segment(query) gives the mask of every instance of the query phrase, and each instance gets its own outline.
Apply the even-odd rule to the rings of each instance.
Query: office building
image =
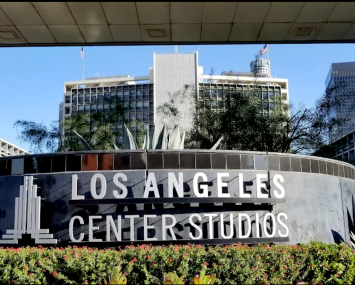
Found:
[[[333,91],[336,98],[340,99],[342,103],[338,106],[334,107],[330,116],[336,118],[343,118],[347,121],[342,125],[336,128],[331,132],[330,137],[330,142],[333,142],[341,138],[355,130],[355,62],[343,62],[341,63],[332,63],[329,71],[325,81],[325,85],[326,89],[333,88],[331,87],[337,86],[337,88]]]
[[[271,113],[274,109],[274,99],[281,99],[284,104],[289,104],[288,79],[272,77],[270,70],[270,61],[262,58],[257,58],[250,62],[250,72],[224,72],[220,75],[202,75],[203,81],[199,83],[199,92],[198,96],[206,98],[206,96],[212,98],[212,108],[223,108],[225,103],[225,96],[230,92],[240,91],[247,95],[250,89],[256,87],[255,84],[259,88],[258,93],[263,103],[263,113]],[[256,81],[255,74],[257,74],[257,83]]]
[[[208,96],[215,101],[214,107],[223,107],[223,99],[226,90],[246,90],[255,82],[253,67],[258,69],[259,77],[258,82],[264,104],[265,111],[272,111],[274,96],[280,95],[284,101],[288,103],[288,79],[283,79],[271,77],[269,60],[259,58],[251,62],[251,72],[224,72],[220,75],[203,75],[203,66],[199,66],[198,53],[191,53],[153,54],[153,65],[147,75],[133,77],[128,75],[85,78],[87,80],[64,82],[64,94],[63,101],[60,105],[60,119],[75,115],[79,112],[92,112],[97,110],[101,111],[108,107],[104,100],[116,96],[124,101],[129,107],[129,111],[126,115],[126,119],[135,119],[144,125],[145,129],[154,130],[155,126],[161,122],[157,114],[157,108],[168,101],[170,94],[190,87],[195,96]],[[183,105],[179,109],[181,116],[180,126],[183,132],[187,130],[192,126],[191,106]],[[133,136],[136,131],[132,130]],[[122,128],[121,124],[117,128]]]
[[[335,158],[342,161],[347,162],[353,165],[355,165],[355,131],[349,133],[337,140],[330,144],[335,148]]]
[[[21,155],[30,154],[27,151],[8,142],[3,139],[0,138],[0,157],[10,156],[17,155]]]

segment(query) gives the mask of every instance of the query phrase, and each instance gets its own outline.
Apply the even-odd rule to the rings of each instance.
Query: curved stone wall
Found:
[[[0,176],[7,175],[16,175],[40,173],[83,171],[154,169],[224,169],[259,170],[294,172],[321,174],[340,177],[355,180],[355,167],[347,163],[335,160],[309,156],[287,154],[238,151],[221,151],[171,150],[167,151],[155,150],[136,150],[134,151],[94,151],[68,152],[19,156],[15,156],[0,158]]]
[[[307,242],[311,239],[331,243],[343,239],[349,241],[349,230],[355,230],[354,204],[355,184],[355,169],[352,165],[334,160],[316,157],[274,153],[231,151],[206,151],[188,150],[166,151],[156,150],[138,151],[106,151],[74,152],[16,156],[0,158],[0,244],[6,244],[15,228],[15,220],[21,222],[15,214],[17,206],[17,212],[25,221],[16,238],[21,240],[21,234],[31,233],[31,227],[37,227],[37,234],[32,228],[32,238],[37,240],[37,244],[56,242],[62,244],[83,238],[82,243],[112,245],[112,240],[152,242],[170,242],[175,238],[183,242],[189,241],[205,243],[231,243],[241,239],[250,242],[279,242],[292,243]],[[37,192],[32,195],[33,203],[26,202],[26,213],[38,206],[42,210],[38,218],[34,210],[24,218],[21,209],[20,185],[33,185]],[[177,178],[182,175],[184,196],[171,201],[169,184],[170,174]],[[199,235],[199,230],[189,222],[190,216],[197,213],[203,219],[200,223],[194,221],[202,230],[201,239],[190,240]],[[116,200],[120,193],[113,194],[119,184],[117,179],[128,188],[125,200]],[[229,219],[229,214],[234,214],[234,230],[227,224],[221,229],[220,213]],[[119,218],[136,214],[140,217],[121,220],[122,231],[118,237],[113,230],[113,222],[118,228]],[[151,186],[149,196],[144,197],[150,172],[154,177],[157,187]],[[241,233],[248,234],[248,219],[238,223],[242,213],[247,213],[251,220],[251,231],[246,240]],[[172,234],[167,225],[174,219],[167,215],[174,215],[177,221]],[[195,191],[194,181],[196,174],[201,176],[197,179],[199,190]],[[107,193],[101,197],[103,180],[106,184]],[[198,197],[202,190],[206,188],[206,197]],[[129,232],[133,220],[136,233]],[[107,227],[111,227],[110,238],[107,238]],[[285,197],[279,196],[283,187],[285,191]],[[282,224],[285,223],[289,232],[285,238],[286,229]],[[72,226],[72,240],[68,230]],[[255,225],[257,220],[260,226],[259,230]],[[222,238],[230,234],[230,239]],[[96,185],[92,186],[94,176]],[[15,206],[16,196],[19,200]],[[116,173],[121,173],[118,179]]]

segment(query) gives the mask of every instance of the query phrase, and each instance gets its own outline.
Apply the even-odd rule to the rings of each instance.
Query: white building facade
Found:
[[[19,155],[23,155],[28,154],[30,153],[25,150],[6,141],[5,140],[0,138],[0,157],[10,156]]]
[[[247,73],[232,72],[219,75],[203,75],[203,66],[199,66],[198,53],[181,53],[161,54],[153,53],[153,65],[150,69],[148,75],[131,77],[130,75],[87,78],[86,80],[65,82],[63,100],[59,109],[59,116],[60,120],[67,117],[76,115],[80,112],[93,112],[97,110],[103,111],[106,107],[105,100],[116,96],[124,101],[129,107],[129,111],[126,115],[126,119],[135,119],[140,123],[144,124],[144,128],[152,131],[157,125],[161,126],[161,121],[157,113],[157,108],[163,104],[169,101],[169,95],[190,87],[197,99],[204,92],[209,89],[209,96],[216,99],[216,108],[223,107],[221,102],[223,90],[243,90],[256,83],[253,72]],[[263,63],[267,64],[267,71],[258,78],[258,85],[263,89],[260,93],[265,103],[265,110],[272,110],[273,106],[272,101],[274,96],[281,95],[284,102],[289,102],[288,85],[288,79],[283,79],[271,77],[269,60],[258,62],[258,67],[262,68]],[[180,126],[183,132],[189,130],[192,124],[191,105],[186,104],[179,107],[179,111],[181,115]]]

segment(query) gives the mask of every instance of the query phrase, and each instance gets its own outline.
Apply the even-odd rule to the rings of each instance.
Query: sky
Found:
[[[59,119],[59,104],[63,99],[64,82],[69,81],[82,80],[82,61],[80,55],[81,47],[2,47],[0,51],[0,80],[1,84],[0,95],[0,138],[26,150],[30,149],[28,144],[18,139],[19,130],[13,127],[16,120],[27,120],[48,125]],[[291,103],[297,104],[301,103],[308,107],[312,107],[316,99],[320,97],[324,91],[324,83],[329,70],[331,63],[354,61],[354,54],[355,44],[269,44],[269,56],[272,76],[289,79],[289,95]],[[96,46],[84,47],[84,77],[123,75],[137,76],[148,75],[149,67],[153,67],[153,53],[168,52],[174,53],[174,45],[152,46]],[[254,44],[252,45],[178,45],[178,52],[199,52],[199,65],[204,67],[204,74],[209,74],[214,67],[214,74],[218,75],[225,71],[249,71],[250,62],[264,45]]]

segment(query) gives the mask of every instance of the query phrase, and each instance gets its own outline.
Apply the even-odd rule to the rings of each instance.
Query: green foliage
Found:
[[[197,107],[193,117],[193,127],[188,134],[187,145],[188,148],[209,149],[223,136],[224,138],[221,144],[221,149],[230,149],[256,151],[289,152],[291,140],[287,134],[289,128],[288,124],[289,118],[288,112],[289,106],[285,103],[283,103],[280,97],[275,96],[273,104],[273,112],[269,113],[263,112],[263,102],[258,88],[250,88],[244,92],[240,90],[223,90],[224,100],[219,102],[223,103],[223,107],[217,107],[215,100],[207,93],[203,92],[196,103]]]
[[[179,277],[175,271],[174,272],[170,272],[167,274],[166,275],[164,274],[163,282],[162,284],[166,285],[181,284],[185,284],[185,282],[183,280],[184,276]]]
[[[197,275],[190,280],[190,284],[208,284],[213,285],[215,281],[216,277],[216,274],[209,275],[205,275],[206,269],[206,263],[205,265],[204,263],[203,268],[200,272],[199,276]]]
[[[200,281],[210,275],[215,284],[294,284],[302,281],[311,284],[353,284],[355,276],[355,251],[345,245],[325,244],[318,242],[312,242],[307,244],[289,245],[263,245],[259,244],[252,246],[238,244],[215,247],[189,244],[185,245],[153,246],[149,245],[129,246],[115,250],[106,249],[100,250],[86,247],[46,248],[0,248],[0,284],[103,284],[112,277],[111,282],[120,278],[122,283],[127,279],[127,284],[162,284],[162,280],[167,281],[167,276],[176,283],[188,282],[197,275]],[[166,272],[177,272],[174,276]]]
[[[120,269],[122,269],[118,266],[117,265],[114,269],[112,274],[110,280],[109,284],[126,284],[127,282],[127,277],[126,279],[125,274],[120,272]]]
[[[140,122],[139,122],[135,119],[131,119],[128,123],[127,121],[127,126],[132,133],[132,130],[135,134],[135,140],[138,148],[142,148],[143,146],[145,135],[144,124]]]
[[[343,86],[333,86],[327,89],[323,95],[316,102],[314,108],[296,107],[283,101],[281,95],[274,95],[271,102],[262,97],[262,87],[258,81],[258,74],[254,74],[254,83],[243,90],[239,87],[236,80],[227,79],[218,83],[225,83],[223,90],[218,90],[218,98],[215,94],[210,94],[209,86],[206,82],[195,101],[195,108],[193,112],[193,123],[186,140],[186,147],[194,149],[209,149],[222,137],[224,138],[219,149],[274,152],[284,153],[288,152],[321,156],[331,158],[335,157],[335,147],[329,145],[338,132],[348,119],[339,117],[335,119],[334,114],[337,107],[353,94],[339,93]]]
[[[185,89],[177,91],[173,93],[168,92],[167,97],[167,101],[163,103],[157,107],[157,121],[162,125],[166,125],[168,131],[172,130],[176,127],[180,125],[181,119],[189,115],[193,111],[195,98],[194,97],[195,90],[194,87],[186,87]]]
[[[56,151],[62,142],[58,139],[61,135],[58,126],[58,122],[53,122],[49,127],[44,125],[41,123],[36,123],[32,121],[21,120],[17,120],[13,126],[21,129],[19,136],[19,139],[30,144],[30,148],[35,152],[41,152],[45,149],[52,151]]]
[[[349,243],[345,243],[343,240],[342,245],[343,245],[347,246],[353,250],[355,250],[355,235],[354,233],[350,231],[349,233],[350,239]]]
[[[86,148],[75,133],[76,131],[88,145],[92,150],[107,150],[114,149],[113,144],[121,134],[121,130],[116,128],[117,123],[123,125],[124,119],[124,115],[128,109],[120,98],[114,97],[111,99],[105,99],[104,111],[93,111],[90,113],[79,111],[77,115],[65,118],[62,122],[55,122],[49,127],[45,126],[41,123],[36,123],[31,121],[19,120],[15,122],[14,127],[20,128],[19,138],[24,141],[29,143],[32,150],[36,152],[51,151],[70,151],[85,150]],[[59,130],[59,125],[65,128],[64,134]],[[134,122],[128,122],[134,126]]]

